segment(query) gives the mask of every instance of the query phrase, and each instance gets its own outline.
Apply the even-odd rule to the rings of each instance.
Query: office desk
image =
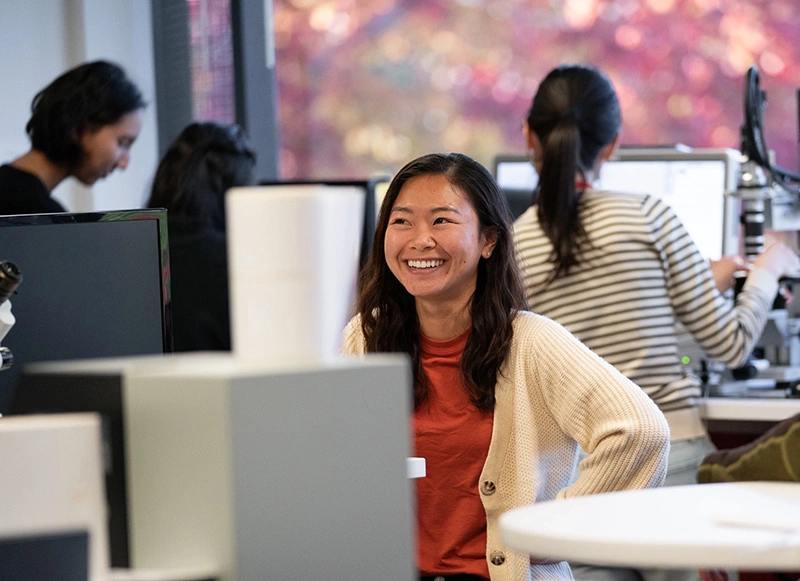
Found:
[[[701,406],[703,416],[707,421],[772,422],[778,422],[800,412],[800,398],[783,398],[777,399],[763,398],[711,397],[704,400]]]
[[[509,511],[500,517],[501,537],[509,547],[538,557],[572,560],[600,565],[635,567],[733,569],[756,571],[800,571],[800,484],[771,482],[693,485],[620,492],[539,503]]]
[[[726,397],[710,397],[701,402],[701,411],[711,438],[717,447],[721,449],[733,448],[750,442],[779,422],[800,412],[800,398],[748,398]]]

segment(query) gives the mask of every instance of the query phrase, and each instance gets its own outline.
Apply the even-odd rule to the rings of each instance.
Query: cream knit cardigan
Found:
[[[491,443],[476,491],[481,497],[487,517],[487,560],[492,581],[509,581],[573,579],[566,562],[530,566],[529,557],[502,546],[497,519],[505,511],[536,502],[604,492],[661,486],[666,473],[670,437],[666,419],[649,397],[637,386],[587,348],[556,322],[533,313],[519,312],[514,321],[514,335],[509,354],[498,378]],[[364,355],[365,347],[358,316],[345,329],[342,351],[346,354]],[[580,477],[570,485],[577,454],[577,441],[589,455],[582,463]]]

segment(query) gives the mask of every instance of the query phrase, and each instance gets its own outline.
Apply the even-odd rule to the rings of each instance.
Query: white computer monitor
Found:
[[[654,150],[642,149],[621,150],[610,160],[602,165],[599,177],[595,184],[597,188],[615,191],[653,194],[671,205],[705,258],[715,260],[722,256],[739,253],[740,209],[739,199],[731,195],[737,190],[740,153],[731,149]]]
[[[496,156],[494,160],[494,176],[500,187],[506,190],[517,190],[532,191],[538,183],[538,175],[529,158],[523,155],[508,154]]]
[[[740,154],[737,150],[727,149],[626,148],[618,151],[612,159],[604,163],[594,185],[599,189],[633,193],[648,193],[663,199],[674,209],[705,258],[718,260],[721,256],[739,253],[740,207],[738,199],[731,195],[737,188]],[[532,192],[539,180],[527,156],[501,155],[495,159],[494,173],[499,185],[509,197],[515,216],[522,212],[514,211],[514,201],[518,199],[521,192]]]

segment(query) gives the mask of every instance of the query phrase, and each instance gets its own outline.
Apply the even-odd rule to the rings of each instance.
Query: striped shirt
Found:
[[[612,193],[588,189],[582,196],[579,211],[589,242],[579,254],[579,264],[568,274],[546,285],[554,265],[551,261],[552,245],[539,224],[535,206],[528,209],[513,225],[517,256],[524,279],[529,309],[556,320],[645,391],[665,413],[694,407],[701,393],[701,381],[680,363],[675,322],[680,321],[711,358],[731,366],[739,366],[747,359],[766,322],[778,285],[773,276],[761,269],[752,269],[735,305],[717,290],[711,270],[673,210],[658,198],[646,195]]]

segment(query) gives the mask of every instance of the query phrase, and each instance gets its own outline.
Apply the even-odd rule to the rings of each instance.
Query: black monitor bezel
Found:
[[[158,225],[160,270],[161,298],[162,341],[164,354],[173,352],[173,339],[171,309],[170,270],[167,213],[167,209],[124,209],[116,210],[75,213],[70,212],[60,213],[36,214],[0,215],[0,228],[22,226],[43,226],[55,224],[72,224],[117,221],[148,220],[156,220]]]

